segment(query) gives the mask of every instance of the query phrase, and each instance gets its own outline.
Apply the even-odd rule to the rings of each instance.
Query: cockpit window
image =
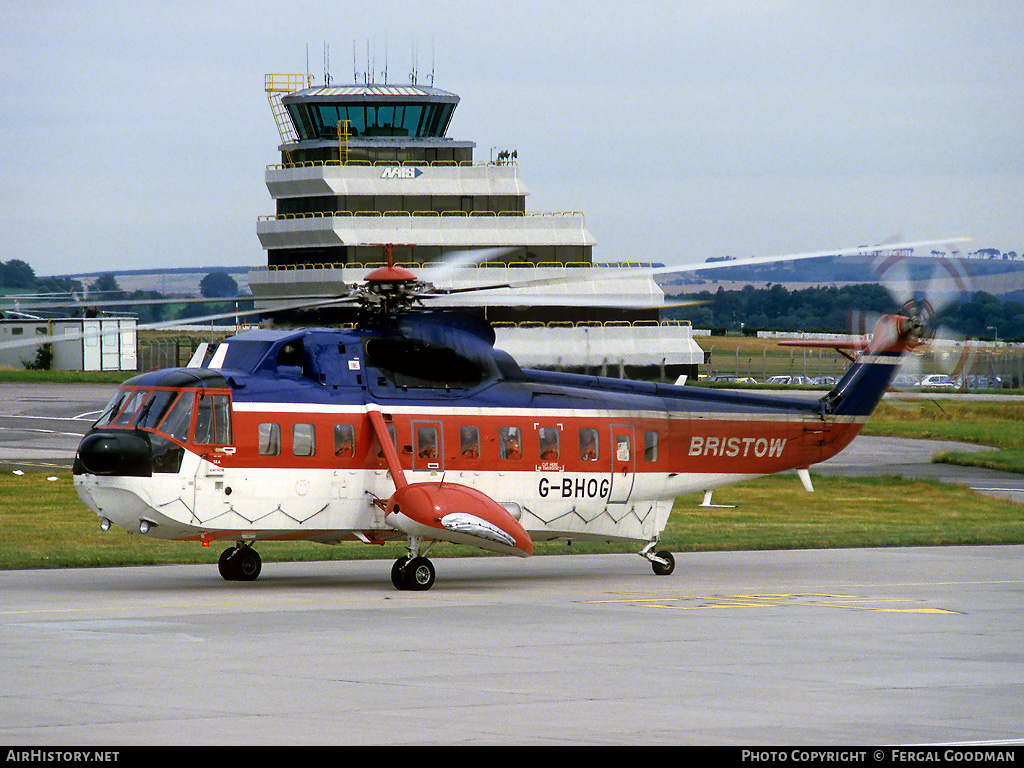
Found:
[[[182,392],[168,411],[167,415],[159,425],[158,430],[171,437],[177,441],[183,443],[187,441],[191,421],[193,402],[193,392]]]
[[[93,425],[94,428],[106,426],[110,424],[113,419],[119,412],[125,400],[129,394],[129,390],[119,390],[116,391],[107,404],[99,417]]]
[[[199,395],[198,402],[194,438],[194,442],[198,444],[209,444],[226,445],[231,443],[230,401],[228,395],[214,395],[203,393]]]
[[[199,444],[230,445],[232,441],[231,401],[229,395],[187,390],[133,388],[118,390],[95,423],[93,427],[129,427],[157,431],[183,444],[188,441],[195,410],[195,423],[192,441]]]
[[[146,429],[155,429],[173,402],[177,393],[169,390],[159,390],[147,399],[138,413],[135,420],[135,426]]]
[[[131,423],[144,400],[149,393],[147,390],[135,390],[129,396],[124,406],[111,423],[113,426],[127,426]]]

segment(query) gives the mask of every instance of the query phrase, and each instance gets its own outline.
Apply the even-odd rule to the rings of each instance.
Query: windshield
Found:
[[[92,427],[131,427],[159,432],[181,443],[187,442],[193,425],[193,413],[196,414],[192,441],[199,444],[230,445],[232,440],[231,400],[229,394],[213,394],[205,391],[165,389],[127,388],[117,390]]]

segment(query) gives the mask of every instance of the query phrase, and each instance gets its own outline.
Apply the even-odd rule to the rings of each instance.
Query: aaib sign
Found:
[[[386,167],[381,171],[380,179],[414,179],[424,174],[419,168],[408,166],[393,166],[391,167]]]

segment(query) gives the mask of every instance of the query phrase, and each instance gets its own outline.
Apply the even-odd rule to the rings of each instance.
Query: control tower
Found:
[[[704,354],[691,338],[689,325],[660,325],[657,308],[664,295],[652,278],[632,276],[618,264],[594,264],[592,252],[596,243],[581,211],[528,211],[516,151],[503,150],[484,160],[474,159],[475,143],[446,136],[459,96],[425,85],[362,84],[314,86],[307,75],[266,75],[265,89],[280,136],[280,161],[266,169],[266,181],[276,212],[259,218],[256,231],[267,256],[267,268],[251,273],[249,283],[259,308],[273,309],[301,297],[338,295],[342,283],[359,282],[369,270],[383,263],[390,245],[396,263],[414,268],[429,281],[431,265],[451,253],[479,249],[490,258],[480,266],[461,271],[445,285],[465,286],[571,275],[572,282],[527,293],[520,291],[478,294],[477,304],[459,308],[480,314],[495,326],[499,344],[525,365],[628,375],[695,375]],[[346,322],[345,309],[290,317],[296,323]],[[589,279],[616,268],[614,279]]]

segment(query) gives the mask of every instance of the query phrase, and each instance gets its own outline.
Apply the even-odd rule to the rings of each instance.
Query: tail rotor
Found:
[[[914,341],[900,371],[905,375],[921,376],[931,373],[945,374],[955,383],[971,371],[977,352],[976,346],[952,329],[938,324],[937,318],[944,310],[973,289],[973,281],[955,248],[950,254],[933,250],[930,260],[897,251],[880,253],[872,263],[876,276],[900,309],[899,314],[910,319],[916,326],[912,333]]]

